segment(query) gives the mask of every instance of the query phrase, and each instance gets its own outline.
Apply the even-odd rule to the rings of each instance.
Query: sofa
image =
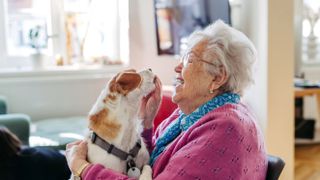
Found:
[[[61,150],[65,149],[65,145],[70,142],[77,140],[83,139],[88,133],[88,122],[87,117],[83,116],[67,117],[61,117],[39,120],[41,121],[32,122],[30,116],[23,114],[7,114],[7,103],[5,97],[0,97],[0,125],[4,125],[19,137],[22,141],[24,145],[37,146],[42,146],[49,147],[55,149]],[[165,92],[163,96],[162,102],[158,113],[155,118],[154,125],[155,129],[161,122],[161,121],[169,116],[177,106],[176,104],[172,103],[171,98],[171,93]]]
[[[18,136],[18,138],[22,141],[23,145],[30,146],[36,146],[49,147],[53,149],[61,150],[65,149],[65,145],[70,142],[83,138],[86,133],[87,128],[86,121],[86,117],[72,117],[64,118],[46,119],[36,122],[32,122],[30,116],[25,114],[11,113],[9,114],[7,111],[7,102],[6,97],[0,96],[0,126],[5,126],[11,131]]]
[[[18,136],[18,138],[22,141],[23,145],[29,145],[30,130],[30,126],[31,120],[29,116],[25,114],[18,114],[16,113],[12,114],[8,114],[7,111],[7,105],[5,97],[1,96],[0,97],[0,126],[4,126],[8,128],[11,131]]]

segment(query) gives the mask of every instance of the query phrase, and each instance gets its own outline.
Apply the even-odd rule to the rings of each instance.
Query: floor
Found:
[[[320,144],[316,145],[314,145],[296,146],[295,149],[295,180],[320,180]]]

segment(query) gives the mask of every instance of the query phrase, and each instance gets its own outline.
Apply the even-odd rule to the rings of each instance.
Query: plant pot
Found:
[[[40,69],[44,67],[44,63],[46,58],[45,58],[46,56],[45,55],[40,53],[35,53],[37,54],[33,54],[31,55],[32,67],[35,69]]]

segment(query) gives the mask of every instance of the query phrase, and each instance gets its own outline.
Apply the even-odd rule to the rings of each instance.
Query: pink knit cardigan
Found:
[[[220,180],[222,179],[235,180],[247,179],[262,180],[266,179],[267,163],[267,157],[264,145],[264,140],[252,114],[242,103],[237,104],[226,104],[208,113],[193,125],[186,131],[182,133],[160,154],[153,167],[153,179],[160,180],[186,180],[190,179],[195,180]],[[83,180],[131,179],[124,175],[113,171],[98,164],[94,164],[89,166],[84,172],[82,176]],[[178,110],[175,110],[172,115],[160,124],[153,136],[151,130],[146,130],[143,135],[150,150],[153,149],[156,140],[165,130],[168,125],[178,117]]]

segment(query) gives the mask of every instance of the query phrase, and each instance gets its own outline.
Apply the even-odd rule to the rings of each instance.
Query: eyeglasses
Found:
[[[188,67],[186,66],[190,63],[193,63],[196,58],[199,61],[215,66],[216,65],[211,62],[206,61],[202,59],[193,52],[192,51],[188,53],[186,53],[186,54],[182,56],[181,61],[183,65],[183,67]]]

